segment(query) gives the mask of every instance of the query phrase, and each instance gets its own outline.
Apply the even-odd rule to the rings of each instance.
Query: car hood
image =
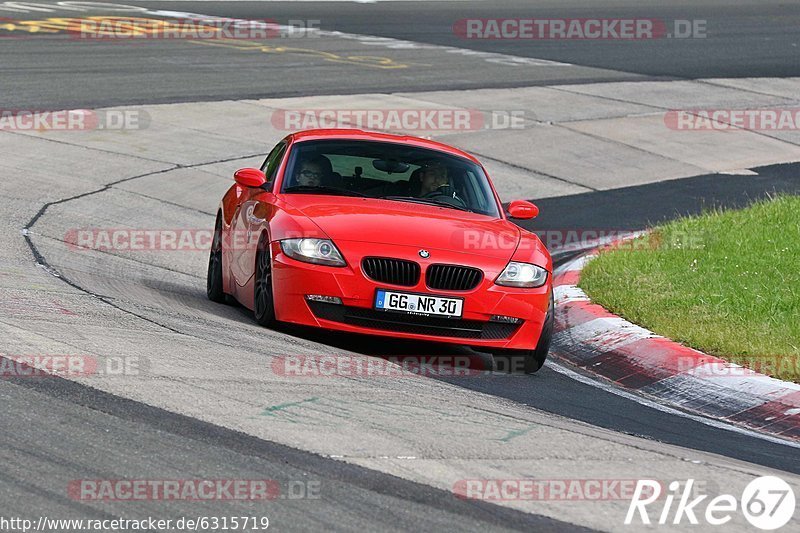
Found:
[[[515,224],[503,219],[494,219],[483,215],[416,203],[368,198],[296,194],[284,197],[285,201],[311,219],[329,237],[336,242],[350,241],[372,243],[385,243],[474,254],[509,261],[519,242],[521,232]]]

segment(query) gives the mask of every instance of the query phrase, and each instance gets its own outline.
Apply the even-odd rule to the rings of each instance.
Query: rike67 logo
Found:
[[[653,521],[659,525],[688,523],[692,525],[699,525],[703,519],[706,525],[721,526],[730,522],[737,512],[741,512],[751,526],[763,530],[775,530],[784,526],[792,519],[795,511],[795,495],[790,485],[781,478],[774,476],[762,476],[750,482],[743,491],[740,500],[729,494],[719,495],[709,500],[707,495],[702,494],[693,498],[694,479],[687,479],[681,492],[682,482],[672,481],[669,485],[667,495],[662,495],[662,483],[652,480],[638,480],[636,488],[624,521],[625,525],[640,523],[650,525],[651,521],[650,511],[655,511]]]

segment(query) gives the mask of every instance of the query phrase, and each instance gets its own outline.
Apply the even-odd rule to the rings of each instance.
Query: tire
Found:
[[[207,276],[207,296],[209,300],[219,303],[226,303],[228,299],[223,290],[223,274],[222,251],[222,219],[219,214],[216,220],[214,234],[212,241],[211,250],[209,256],[209,260]]]
[[[271,327],[276,325],[273,292],[271,269],[271,256],[269,248],[269,244],[266,234],[262,234],[259,240],[256,257],[256,267],[254,289],[254,314],[256,322],[260,325],[266,327]]]
[[[497,363],[504,363],[496,366],[503,367],[512,373],[516,370],[521,368],[525,374],[532,374],[541,369],[545,362],[548,355],[552,339],[554,324],[554,299],[551,292],[550,302],[538,343],[534,349],[530,350],[510,350],[499,352],[493,354]]]

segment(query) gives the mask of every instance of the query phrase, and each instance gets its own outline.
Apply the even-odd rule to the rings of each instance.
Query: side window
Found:
[[[281,141],[278,145],[276,145],[267,157],[261,168],[261,169],[265,174],[267,182],[270,186],[273,184],[277,170],[284,155],[286,150],[287,144],[285,141]]]

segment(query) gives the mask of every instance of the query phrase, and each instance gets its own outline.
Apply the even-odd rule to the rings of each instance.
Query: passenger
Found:
[[[303,186],[309,186],[313,187],[322,185],[323,181],[329,178],[332,172],[332,165],[327,157],[320,155],[316,155],[302,161],[298,166],[297,170],[294,175],[294,181],[296,185]]]

